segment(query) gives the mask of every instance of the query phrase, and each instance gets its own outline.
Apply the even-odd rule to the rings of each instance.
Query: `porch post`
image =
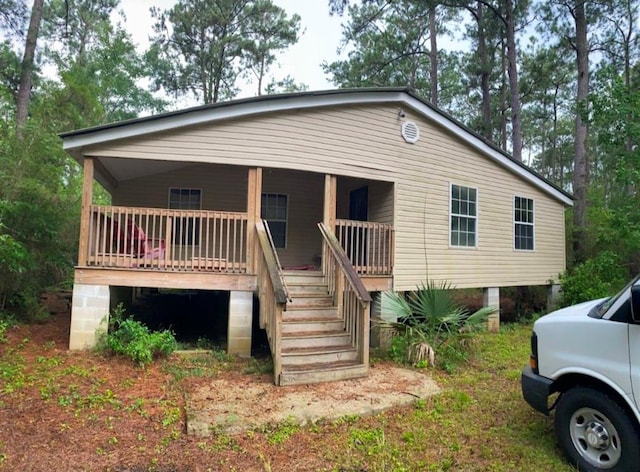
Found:
[[[78,257],[78,266],[86,266],[87,262],[89,237],[89,230],[91,214],[92,195],[94,172],[94,163],[93,158],[85,157],[83,163],[83,188],[81,204],[81,216],[79,242]]]
[[[242,357],[251,357],[252,320],[253,312],[253,292],[231,291],[230,290],[228,324],[228,342],[227,353]]]
[[[337,176],[326,174],[325,177],[324,205],[323,220],[324,224],[333,232],[335,232],[335,223],[337,211],[336,209],[337,205],[336,201],[337,197]]]
[[[561,290],[561,284],[550,284],[547,288],[547,312],[554,311],[558,306],[560,298]]]
[[[500,291],[499,287],[488,287],[483,289],[483,307],[494,307],[497,311],[493,314],[489,316],[488,321],[488,330],[491,332],[498,332],[500,324]]]
[[[108,285],[95,285],[81,284],[76,282],[73,287],[70,334],[69,339],[69,350],[81,350],[91,348],[95,346],[101,333],[107,331],[108,327],[110,300],[110,289]]]
[[[256,270],[255,252],[256,234],[255,225],[261,214],[261,206],[262,168],[249,168],[248,173],[247,206],[247,273],[254,274]]]

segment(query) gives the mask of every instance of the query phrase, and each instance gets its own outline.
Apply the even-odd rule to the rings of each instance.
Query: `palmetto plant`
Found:
[[[407,347],[407,360],[414,364],[427,362],[431,365],[435,365],[435,355],[446,347],[451,347],[458,355],[465,347],[465,341],[486,326],[487,318],[496,311],[496,307],[484,307],[473,313],[453,300],[453,286],[448,282],[429,281],[418,286],[416,290],[405,294],[389,291],[383,293],[381,301],[385,309],[398,316],[398,322],[381,322],[393,327],[397,336],[403,337]]]

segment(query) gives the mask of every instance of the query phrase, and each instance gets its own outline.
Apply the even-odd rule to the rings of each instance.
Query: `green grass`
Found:
[[[244,470],[258,464],[265,470],[286,470],[293,459],[306,467],[299,470],[390,472],[416,471],[572,471],[557,447],[551,419],[533,410],[522,398],[520,390],[520,371],[528,360],[530,329],[529,325],[503,325],[498,334],[482,333],[472,343],[468,362],[459,365],[452,374],[431,368],[423,370],[441,386],[441,394],[373,416],[347,415],[335,421],[321,421],[303,426],[288,420],[233,437],[219,432],[206,439],[187,436],[185,430],[184,389],[191,383],[203,383],[231,369],[250,375],[264,375],[271,367],[268,361],[236,359],[218,351],[171,356],[156,367],[166,378],[155,396],[146,393],[145,371],[127,365],[123,377],[105,383],[103,370],[109,368],[110,359],[97,356],[91,362],[51,349],[43,349],[30,359],[25,350],[32,345],[26,340],[10,346],[0,343],[0,406],[14,405],[25,409],[34,402],[57,414],[52,436],[61,435],[68,439],[75,434],[91,434],[97,438],[91,447],[96,469],[103,470],[109,459],[135,450],[145,468],[155,469],[169,453],[173,459],[191,456],[205,462],[215,460],[221,470]],[[16,452],[10,455],[6,444],[0,442],[0,463],[11,469]],[[137,422],[135,428],[123,428],[124,420]],[[179,461],[174,463],[176,470],[181,470]]]
[[[482,333],[474,342],[469,362],[459,366],[453,374],[434,370],[428,371],[443,389],[441,393],[428,399],[416,401],[413,408],[394,411],[346,424],[337,422],[324,430],[333,429],[333,443],[347,446],[335,449],[329,458],[335,467],[327,470],[355,470],[356,465],[366,463],[368,471],[398,471],[409,470],[442,471],[448,470],[497,471],[573,471],[557,447],[551,419],[534,411],[522,398],[520,388],[520,371],[528,360],[530,325],[504,326],[499,334]]]

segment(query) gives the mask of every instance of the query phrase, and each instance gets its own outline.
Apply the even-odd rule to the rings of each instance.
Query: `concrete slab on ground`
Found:
[[[288,421],[304,424],[324,419],[333,420],[349,415],[371,415],[393,407],[411,404],[418,399],[423,399],[441,391],[435,382],[423,372],[400,368],[393,365],[377,365],[370,368],[370,374],[364,378],[317,384],[280,387],[273,385],[270,378],[251,376],[214,379],[188,393],[186,401],[187,419],[187,433],[203,437],[218,433],[236,434],[248,430]]]

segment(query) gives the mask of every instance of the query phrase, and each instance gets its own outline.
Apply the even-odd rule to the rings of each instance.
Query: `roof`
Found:
[[[196,107],[67,132],[61,134],[64,149],[75,154],[83,148],[126,138],[131,138],[159,132],[235,118],[240,118],[258,114],[329,106],[386,103],[401,104],[412,109],[429,120],[437,123],[498,164],[508,169],[565,204],[572,205],[572,196],[522,163],[513,159],[510,155],[457,120],[423,99],[410,89],[404,88],[361,88],[357,89],[341,89],[260,96],[223,102]]]

